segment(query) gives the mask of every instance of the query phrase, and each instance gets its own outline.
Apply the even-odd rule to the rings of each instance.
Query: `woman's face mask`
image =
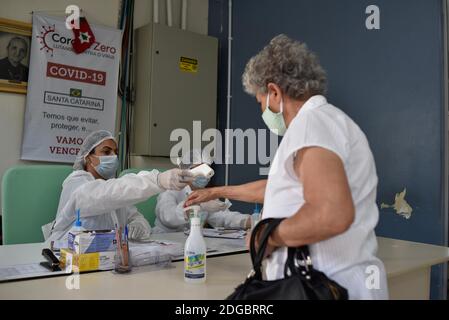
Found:
[[[270,94],[268,92],[265,111],[263,112],[262,117],[265,123],[270,130],[272,132],[280,136],[283,136],[287,130],[285,122],[283,115],[283,100],[281,100],[280,108],[280,112],[279,113],[275,113],[270,110],[269,103]]]
[[[96,166],[94,167],[96,171],[99,175],[105,179],[110,179],[115,177],[119,164],[118,158],[117,155],[105,156],[94,156],[99,159],[100,163]]]

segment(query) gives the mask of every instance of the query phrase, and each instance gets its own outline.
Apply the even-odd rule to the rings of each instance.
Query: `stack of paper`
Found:
[[[244,239],[246,235],[246,231],[242,230],[228,229],[215,228],[217,229],[207,228],[205,228],[201,231],[203,231],[203,236],[206,237],[213,238],[234,239]],[[185,234],[189,234],[190,230],[186,230]]]
[[[179,243],[164,241],[149,240],[146,242],[130,242],[130,253],[131,259],[133,266],[138,266],[158,264],[169,264],[172,259],[183,255],[183,246]]]

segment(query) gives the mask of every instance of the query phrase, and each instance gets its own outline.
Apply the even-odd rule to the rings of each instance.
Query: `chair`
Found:
[[[4,174],[2,182],[2,216],[3,244],[8,245],[15,244],[44,242],[44,239],[41,227],[55,219],[56,214],[63,182],[66,178],[73,170],[71,166],[53,165],[32,165],[26,166],[13,167]]]
[[[147,200],[136,205],[136,206],[139,211],[149,222],[152,227],[154,227],[155,219],[156,219],[156,215],[155,208],[156,210],[157,199],[158,195],[155,195]],[[145,169],[141,169],[131,168],[132,169],[128,169],[121,172],[120,177],[126,174],[132,173],[136,174]],[[166,170],[156,169],[161,172],[165,171]],[[153,169],[146,169],[144,170],[149,170],[151,171]]]

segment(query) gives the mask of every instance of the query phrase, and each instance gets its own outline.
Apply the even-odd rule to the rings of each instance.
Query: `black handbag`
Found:
[[[226,300],[348,300],[348,295],[347,290],[336,282],[330,279],[323,273],[313,268],[313,266],[310,256],[308,246],[304,246],[297,248],[288,247],[288,256],[285,264],[284,273],[284,278],[278,280],[270,281],[262,279],[261,267],[268,241],[270,235],[283,219],[264,219],[257,224],[251,236],[250,245],[250,253],[253,266],[253,270],[248,276],[244,283],[238,286],[232,294]],[[263,228],[263,231],[260,237],[260,244],[259,249],[256,253],[255,244],[256,236]]]

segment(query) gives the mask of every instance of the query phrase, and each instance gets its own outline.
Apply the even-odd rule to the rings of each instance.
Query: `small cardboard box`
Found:
[[[69,249],[61,249],[60,262],[62,268],[69,268],[69,270],[71,266],[73,272],[82,273],[80,272],[101,271],[110,270],[114,269],[114,264],[115,252],[113,251],[82,254],[78,254]]]
[[[69,249],[78,254],[101,252],[115,251],[115,231],[111,230],[107,230],[105,231],[86,231],[79,233],[73,233],[69,232],[68,237],[68,245]]]

